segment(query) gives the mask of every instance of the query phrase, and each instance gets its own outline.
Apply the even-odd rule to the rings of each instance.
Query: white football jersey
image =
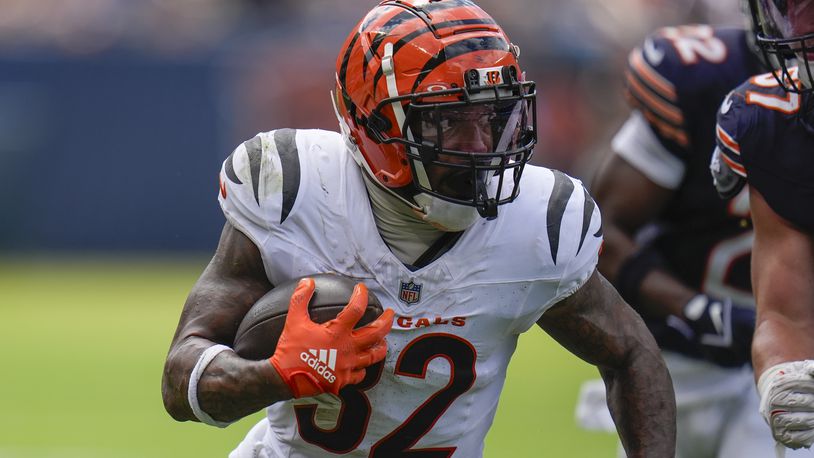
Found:
[[[559,172],[528,165],[523,175],[518,199],[500,207],[497,220],[478,220],[448,251],[426,267],[411,271],[393,255],[377,232],[361,171],[337,132],[285,129],[260,134],[239,146],[222,165],[220,203],[228,221],[255,242],[261,253],[268,277],[273,285],[314,273],[336,273],[365,283],[384,305],[396,311],[384,364],[368,369],[366,380],[336,396],[326,395],[277,403],[267,408],[269,430],[263,436],[263,454],[274,457],[324,457],[333,453],[356,457],[410,457],[481,457],[485,436],[493,420],[509,361],[520,333],[530,329],[547,309],[580,288],[595,269],[602,238],[599,210],[580,182]]]

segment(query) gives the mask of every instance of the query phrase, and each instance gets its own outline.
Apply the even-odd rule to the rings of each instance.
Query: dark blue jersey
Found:
[[[814,96],[785,92],[770,73],[752,78],[736,88],[722,105],[718,115],[717,140],[723,162],[739,175],[745,177],[750,185],[759,191],[773,210],[779,215],[802,230],[814,234],[814,113],[811,109],[814,103]]]
[[[647,38],[642,45],[631,52],[627,77],[628,101],[643,114],[662,146],[685,166],[684,175],[672,198],[656,221],[660,229],[651,246],[666,262],[666,268],[688,285],[710,294],[750,298],[749,258],[751,251],[751,226],[748,219],[748,205],[739,206],[721,201],[711,182],[709,170],[710,157],[715,144],[715,122],[717,109],[728,92],[748,77],[762,71],[761,61],[748,45],[746,30],[735,28],[716,28],[704,24],[659,29]]]

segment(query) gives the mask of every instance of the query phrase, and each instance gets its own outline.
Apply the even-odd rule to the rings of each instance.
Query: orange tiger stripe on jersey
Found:
[[[648,90],[649,88],[642,85],[639,82],[632,74],[628,73],[627,78],[628,89],[633,93],[635,97],[642,101],[646,107],[655,113],[673,124],[680,125],[684,123],[683,115],[680,110],[673,105],[669,104],[658,97]]]
[[[725,131],[719,126],[717,126],[716,131],[717,138],[731,151],[740,156],[740,151],[739,144]]]
[[[666,99],[673,102],[677,102],[677,94],[674,85],[664,78],[647,63],[642,55],[642,50],[636,47],[629,55],[628,63],[630,67],[641,79],[647,83],[651,90],[652,90]]]

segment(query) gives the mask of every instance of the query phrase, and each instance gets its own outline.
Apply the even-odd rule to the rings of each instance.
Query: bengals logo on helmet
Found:
[[[494,70],[492,71],[488,71],[486,74],[486,80],[487,84],[492,85],[500,84],[502,82],[501,75],[500,71]]]

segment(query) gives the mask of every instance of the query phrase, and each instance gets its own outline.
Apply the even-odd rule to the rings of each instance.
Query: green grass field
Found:
[[[23,261],[7,259],[0,263],[0,339],[3,349],[0,388],[0,458],[142,458],[225,457],[261,414],[256,414],[222,430],[193,423],[176,423],[164,412],[160,394],[162,364],[186,294],[205,264],[205,260],[56,260]],[[538,329],[533,329],[523,337],[511,366],[497,417],[486,444],[486,457],[573,457],[598,458],[615,456],[615,436],[608,434],[585,432],[576,428],[573,415],[575,398],[581,381],[597,376],[596,369],[572,357]]]

